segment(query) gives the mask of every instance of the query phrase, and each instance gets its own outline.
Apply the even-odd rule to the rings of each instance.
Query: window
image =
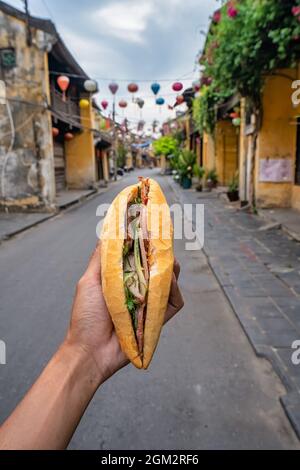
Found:
[[[12,48],[2,48],[4,49],[0,49],[0,62],[3,69],[8,69],[12,68],[16,66],[16,57],[15,50]]]

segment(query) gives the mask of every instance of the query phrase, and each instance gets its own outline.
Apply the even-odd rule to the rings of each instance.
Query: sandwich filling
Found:
[[[138,347],[139,354],[142,355],[143,351],[144,337],[144,328],[146,312],[147,296],[149,280],[149,236],[147,226],[147,207],[149,188],[149,179],[140,178],[136,196],[128,201],[127,212],[126,237],[124,241],[123,252],[123,277],[127,309],[131,315],[132,323]]]

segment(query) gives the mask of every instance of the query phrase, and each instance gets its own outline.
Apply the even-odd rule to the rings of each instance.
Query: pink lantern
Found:
[[[52,133],[53,137],[57,137],[59,134],[59,129],[55,127],[52,128]]]
[[[57,78],[57,83],[59,87],[62,92],[62,97],[63,101],[66,101],[66,92],[69,86],[70,82],[70,81],[69,77],[65,76],[62,75]]]
[[[172,87],[173,91],[178,92],[180,92],[183,88],[183,84],[180,82],[176,82],[174,83],[173,83]]]
[[[117,83],[113,82],[109,84],[109,89],[114,96],[117,92],[119,87]]]
[[[196,93],[199,92],[199,91],[201,87],[200,83],[197,81],[193,83],[193,88]]]
[[[105,110],[106,110],[108,106],[108,102],[105,100],[104,99],[101,103],[102,108]]]
[[[124,100],[120,100],[119,105],[119,107],[124,108],[128,107],[127,106],[127,102]]]
[[[70,133],[72,132],[68,132],[64,135],[64,139],[68,141],[72,140],[74,138],[74,134]]]

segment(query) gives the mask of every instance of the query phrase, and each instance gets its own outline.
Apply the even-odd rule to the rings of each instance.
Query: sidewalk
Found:
[[[295,209],[287,208],[283,209],[277,208],[275,209],[260,209],[259,214],[266,220],[271,223],[278,223],[284,231],[294,239],[300,243],[300,211]]]
[[[260,230],[266,224],[265,219],[237,210],[213,193],[198,193],[194,190],[184,191],[170,178],[168,179],[180,202],[205,204],[205,237],[204,250],[210,265],[232,306],[257,355],[269,359],[286,388],[287,394],[281,398],[281,402],[300,439],[300,366],[293,365],[291,358],[293,353],[292,344],[295,340],[300,340],[300,244],[289,238],[282,230]]]
[[[56,200],[57,211],[48,213],[47,212],[43,213],[39,212],[33,213],[25,213],[9,212],[11,213],[0,212],[0,242],[20,233],[49,219],[55,216],[59,211],[64,210],[73,205],[82,202],[89,197],[106,191],[106,188],[102,188],[97,191],[96,189],[88,190],[68,190],[58,193]]]

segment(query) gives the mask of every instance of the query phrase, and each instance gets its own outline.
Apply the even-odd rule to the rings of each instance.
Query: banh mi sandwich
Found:
[[[101,270],[103,294],[123,351],[131,362],[138,368],[147,369],[157,345],[164,320],[171,284],[174,260],[173,249],[173,230],[169,208],[163,193],[158,183],[152,179],[139,178],[139,182],[124,189],[113,201],[104,220],[101,236]]]

